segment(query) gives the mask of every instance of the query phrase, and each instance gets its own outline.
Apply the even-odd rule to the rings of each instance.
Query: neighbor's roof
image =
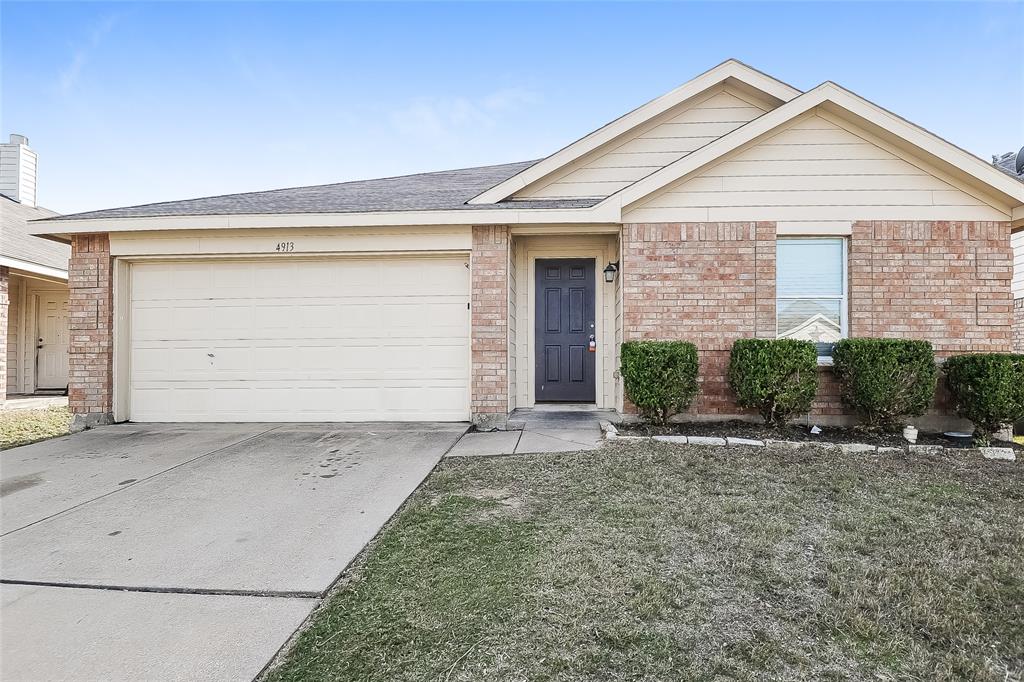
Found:
[[[358,181],[208,197],[94,211],[60,216],[56,220],[208,215],[256,214],[346,213],[478,209],[482,206],[467,206],[466,202],[483,191],[533,165],[536,161],[523,162]],[[518,208],[587,208],[597,203],[599,199],[516,201],[513,205]],[[509,203],[493,205],[497,208],[509,208]]]
[[[29,207],[0,194],[0,256],[60,270],[67,271],[70,249],[67,245],[31,235],[28,229],[27,221],[58,216],[56,212],[40,207]]]
[[[993,165],[1012,177],[1024,181],[1024,146],[1017,152],[1010,152],[997,156],[993,156]]]

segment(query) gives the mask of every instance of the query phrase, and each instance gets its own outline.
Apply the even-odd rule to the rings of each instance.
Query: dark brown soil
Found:
[[[809,426],[797,425],[788,425],[784,427],[770,427],[762,424],[731,420],[720,422],[683,422],[660,426],[649,424],[624,424],[617,427],[621,435],[653,436],[658,435],[681,435],[746,438],[764,440],[768,439],[807,442],[836,443],[861,443],[880,446],[904,446],[908,444],[901,433],[886,433],[854,427],[823,426],[820,434],[811,434]],[[923,445],[939,445],[947,447],[963,447],[940,433],[919,431],[916,443]],[[993,441],[992,446],[1009,447],[1024,451],[1024,447],[1011,442]]]

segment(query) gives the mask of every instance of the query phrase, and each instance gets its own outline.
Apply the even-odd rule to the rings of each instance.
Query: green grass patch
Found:
[[[1019,463],[932,456],[845,456],[812,449],[790,453],[633,443],[586,453],[444,461],[360,560],[266,679],[453,680],[740,680],[1019,679],[1024,666],[1024,469]]]
[[[14,410],[0,412],[0,450],[11,448],[67,434],[70,426],[72,417],[68,409],[63,407],[38,410]]]

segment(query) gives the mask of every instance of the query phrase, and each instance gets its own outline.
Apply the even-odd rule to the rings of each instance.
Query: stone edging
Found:
[[[906,452],[913,454],[928,454],[951,450],[961,453],[966,452],[975,452],[987,459],[1015,461],[1016,457],[1013,448],[993,447],[967,448],[948,448],[938,445],[909,444],[905,447],[887,446],[880,446],[858,443],[842,443],[747,439],[748,438],[673,435],[657,436],[621,436],[614,425],[607,421],[601,421],[600,425],[606,441],[618,440],[623,441],[652,441],[676,444],[686,444],[712,446],[732,446],[763,447],[779,450],[794,450],[806,447],[816,447],[837,450],[845,454],[862,454],[871,453],[880,454]]]

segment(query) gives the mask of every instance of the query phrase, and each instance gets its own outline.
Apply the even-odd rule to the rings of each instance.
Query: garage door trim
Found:
[[[113,258],[113,330],[114,334],[113,355],[113,404],[115,419],[122,421],[132,419],[132,389],[131,362],[133,342],[131,313],[133,302],[132,282],[134,266],[152,264],[196,263],[208,261],[237,263],[244,262],[264,264],[276,262],[298,262],[391,261],[418,261],[462,259],[468,269],[470,253],[463,250],[424,252],[400,252],[390,251],[347,253],[315,253],[254,255],[250,254],[206,254],[200,255],[120,256]],[[465,341],[464,365],[466,374],[458,378],[465,382],[462,419],[469,419],[471,401],[470,390],[471,383],[470,314],[466,312],[463,335],[451,336]],[[464,289],[465,299],[468,304],[471,293],[468,270]],[[461,284],[457,290],[462,291]]]

